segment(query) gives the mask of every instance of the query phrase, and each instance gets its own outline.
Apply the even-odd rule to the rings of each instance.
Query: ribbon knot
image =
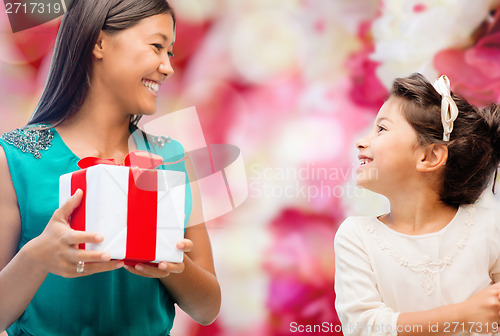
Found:
[[[119,164],[116,160],[112,159],[103,159],[95,157],[86,157],[82,159],[78,162],[78,166],[83,169],[100,164],[114,165],[132,167],[136,167],[146,169],[154,169],[159,166],[163,164],[163,160],[162,156],[145,151],[132,151],[125,157],[124,164]]]
[[[450,141],[450,136],[453,130],[454,122],[458,116],[458,108],[455,102],[451,96],[450,82],[447,76],[443,75],[437,79],[433,85],[436,91],[442,96],[441,107],[441,119],[443,127],[443,141]]]

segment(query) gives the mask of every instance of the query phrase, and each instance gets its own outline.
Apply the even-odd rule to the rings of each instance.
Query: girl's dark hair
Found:
[[[86,98],[89,91],[92,65],[92,52],[101,30],[109,34],[113,34],[133,26],[145,18],[160,14],[169,13],[175,22],[174,12],[166,0],[73,0],[62,21],[56,41],[51,65],[47,81],[44,90],[36,108],[28,123],[29,124],[42,123],[51,123],[54,127],[69,118],[79,110]],[[141,116],[134,116],[130,118],[132,124],[136,125]]]
[[[456,103],[459,111],[449,142],[443,141],[443,127],[441,121],[441,95],[434,89],[433,85],[420,74],[416,73],[404,78],[399,78],[394,81],[390,95],[402,99],[402,111],[405,118],[415,130],[421,145],[436,144],[442,144],[448,146],[448,157],[444,170],[444,182],[440,194],[441,201],[448,205],[457,207],[461,205],[474,203],[487,186],[498,167],[500,160],[500,106],[493,104],[484,108],[478,108],[470,104],[464,99],[452,93],[452,98]]]

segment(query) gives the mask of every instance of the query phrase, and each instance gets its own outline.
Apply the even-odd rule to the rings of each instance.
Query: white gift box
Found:
[[[71,180],[74,174],[82,174],[79,179],[84,181],[84,195],[85,199],[80,206],[84,206],[84,225],[86,231],[100,233],[104,238],[103,242],[98,244],[89,243],[85,244],[85,249],[105,251],[109,253],[112,259],[123,260],[135,262],[152,262],[157,263],[161,261],[176,262],[183,262],[183,252],[176,248],[176,244],[184,237],[185,201],[185,190],[186,176],[184,172],[165,170],[154,170],[157,175],[157,184],[153,191],[156,195],[156,206],[149,204],[146,208],[156,210],[156,233],[148,231],[144,233],[141,229],[144,219],[153,217],[150,211],[144,210],[143,200],[130,199],[129,190],[130,176],[136,176],[147,169],[132,168],[125,166],[99,164],[60,177],[59,202],[60,206],[72,195],[71,189],[83,188]],[[130,245],[131,240],[137,249],[143,242],[136,242],[136,237],[127,235],[133,226],[134,232],[140,232],[139,236],[144,235],[149,236],[149,242],[153,241],[156,234],[156,242],[153,260],[146,260],[130,258]],[[139,213],[141,219],[130,222],[128,207],[141,207],[133,210],[135,214]],[[152,246],[145,246],[144,249],[151,251]],[[130,169],[134,169],[133,175]],[[149,223],[150,227],[155,223]],[[140,179],[138,184],[140,189]]]

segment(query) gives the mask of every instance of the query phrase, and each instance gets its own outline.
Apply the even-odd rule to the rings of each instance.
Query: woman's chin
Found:
[[[150,116],[155,114],[156,112],[156,105],[155,108],[143,109],[137,113],[136,114],[136,115],[141,116]]]

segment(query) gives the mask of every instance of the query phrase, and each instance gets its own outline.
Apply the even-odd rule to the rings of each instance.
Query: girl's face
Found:
[[[93,79],[101,82],[99,86],[104,92],[97,93],[101,99],[110,104],[119,108],[127,114],[153,114],[156,109],[156,99],[159,88],[165,79],[174,73],[170,61],[175,35],[173,20],[170,14],[166,13],[143,19],[136,25],[112,35],[103,33],[94,50],[95,57]]]
[[[402,114],[401,109],[401,101],[397,98],[391,97],[384,104],[380,110],[374,123],[373,129],[366,136],[359,140],[356,145],[359,150],[359,155],[360,165],[357,171],[357,184],[362,187],[387,196],[396,190],[400,190],[403,186],[411,184],[413,178],[417,175],[416,166],[420,151],[416,132],[406,120]]]

